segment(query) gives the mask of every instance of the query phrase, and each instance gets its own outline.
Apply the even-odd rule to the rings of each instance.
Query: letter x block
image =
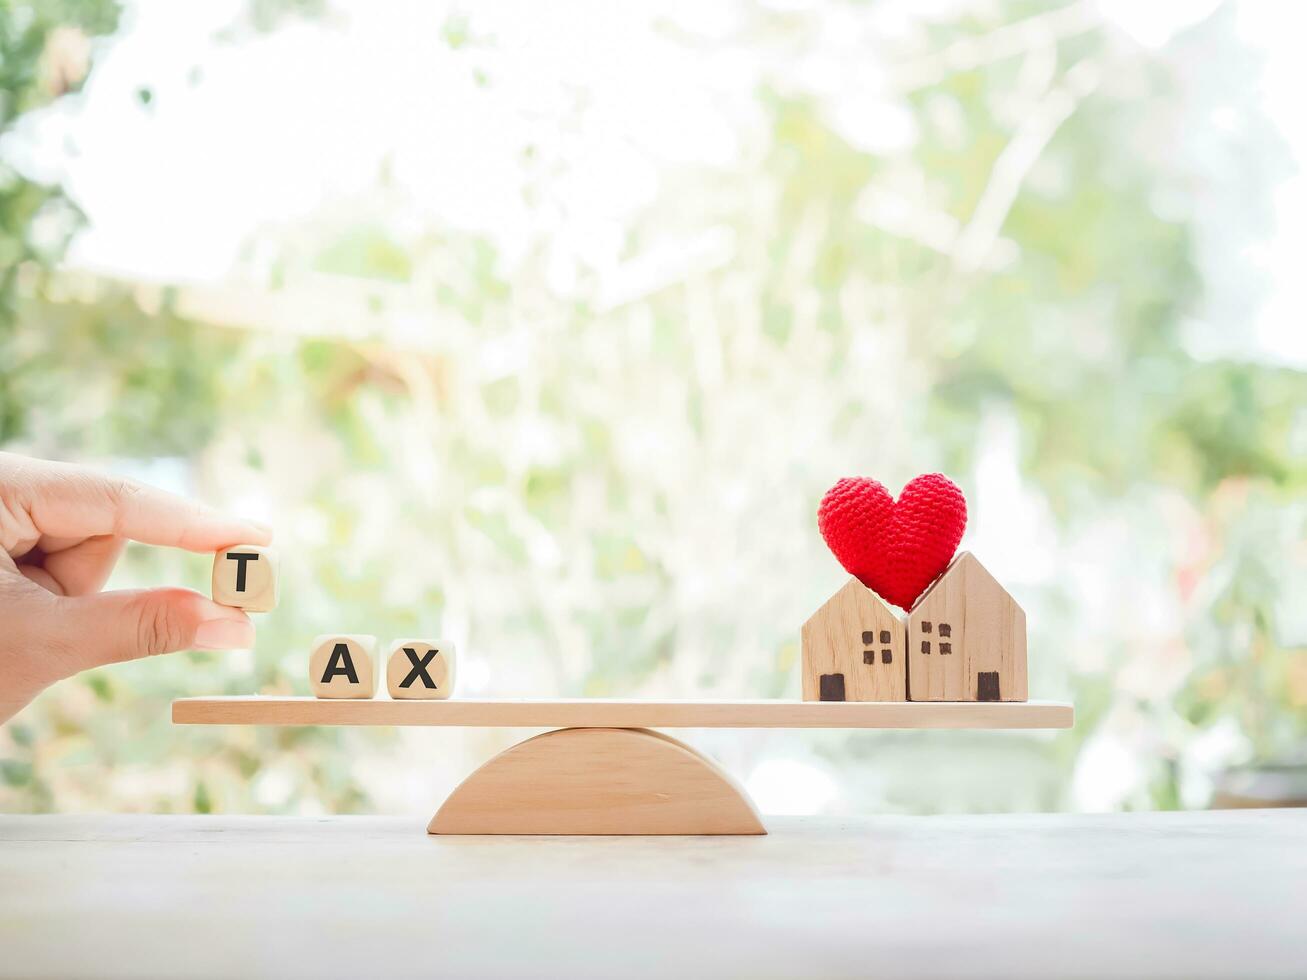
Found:
[[[446,699],[452,694],[455,681],[455,651],[453,645],[439,640],[408,639],[395,641],[391,646],[387,661],[387,687],[393,699]]]
[[[269,548],[249,545],[235,545],[216,552],[212,576],[212,599],[222,605],[238,607],[249,612],[268,612],[276,607],[278,599],[278,561],[276,552]]]
[[[312,691],[317,698],[330,699],[369,699],[375,696],[377,675],[375,667],[376,637],[367,635],[326,634],[315,638],[309,660],[309,678]]]

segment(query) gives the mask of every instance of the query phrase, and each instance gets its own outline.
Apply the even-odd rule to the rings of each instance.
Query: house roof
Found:
[[[912,605],[909,616],[930,598],[932,594],[940,584],[954,574],[960,574],[963,570],[976,583],[983,584],[999,591],[1008,599],[1013,599],[1006,589],[985,567],[972,553],[966,551],[958,553],[947,567],[922,593]]]
[[[836,602],[850,597],[860,600],[870,599],[881,607],[897,621],[902,622],[903,618],[897,610],[883,598],[855,577],[851,577],[848,581],[819,607],[809,618],[809,623]]]

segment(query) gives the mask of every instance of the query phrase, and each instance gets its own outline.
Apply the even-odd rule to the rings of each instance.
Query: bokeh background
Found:
[[[1307,125],[1301,11],[1280,2],[1009,2],[413,3],[0,1],[0,447],[105,467],[274,523],[283,556],[283,603],[260,620],[257,650],[180,655],[105,669],[57,685],[0,731],[0,810],[428,813],[461,776],[522,734],[496,731],[173,728],[167,704],[180,695],[305,692],[308,640],[326,630],[442,635],[459,645],[462,695],[797,697],[799,624],[845,580],[814,528],[817,500],[839,476],[875,475],[895,490],[919,471],[950,473],[971,502],[967,541],[1029,612],[1032,697],[1074,699],[1079,723],[1064,733],[690,732],[744,780],[766,812],[849,812],[1204,807],[1232,771],[1307,763]],[[208,584],[209,559],[133,546],[112,585]]]

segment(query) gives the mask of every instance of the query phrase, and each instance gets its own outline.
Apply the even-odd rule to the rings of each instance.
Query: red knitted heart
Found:
[[[907,610],[927,586],[947,567],[963,534],[966,522],[966,502],[960,489],[942,474],[926,474],[909,481],[895,502],[881,482],[867,478],[843,478],[824,495],[818,511],[818,526],[824,539],[842,566],[885,600]]]

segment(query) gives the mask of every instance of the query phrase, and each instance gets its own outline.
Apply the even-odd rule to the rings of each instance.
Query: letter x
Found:
[[[439,652],[437,649],[431,649],[421,659],[413,648],[403,647],[412,668],[399,686],[402,690],[412,686],[417,679],[421,678],[424,687],[428,689],[436,689],[437,685],[427,672],[427,667]]]

